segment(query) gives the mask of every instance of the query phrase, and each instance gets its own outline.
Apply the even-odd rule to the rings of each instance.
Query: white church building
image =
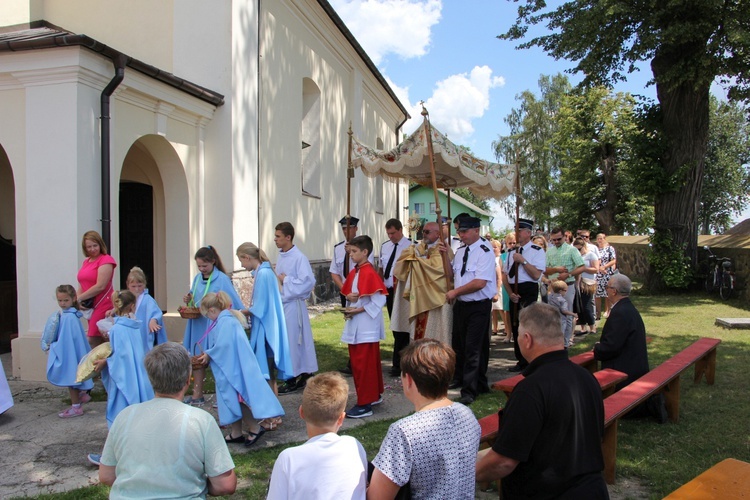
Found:
[[[168,315],[167,327],[172,340],[182,339],[182,325],[175,313],[197,269],[192,257],[199,246],[215,245],[228,269],[240,268],[233,251],[244,241],[256,242],[275,262],[274,225],[289,220],[297,230],[295,241],[317,269],[320,296],[331,292],[324,282],[334,245],[342,236],[336,221],[346,213],[347,131],[350,123],[356,137],[383,150],[394,147],[408,114],[384,78],[326,0],[125,0],[2,0],[0,18],[0,317],[14,325],[0,327],[0,348],[12,338],[13,374],[27,380],[45,380],[45,360],[38,343],[46,318],[57,306],[53,289],[61,283],[77,286],[76,275],[82,261],[81,236],[90,228],[103,234],[116,261],[115,287],[124,287],[124,278],[133,264],[145,269],[153,296]],[[408,212],[408,185],[367,178],[358,171],[352,183],[351,213],[361,219],[359,234],[371,234],[376,243],[385,239],[384,224],[391,216],[406,220]]]

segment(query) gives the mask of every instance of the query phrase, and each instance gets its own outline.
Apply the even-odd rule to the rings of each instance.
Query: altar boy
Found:
[[[384,390],[379,345],[379,341],[386,338],[382,309],[386,301],[387,290],[383,281],[368,260],[374,244],[369,236],[363,235],[350,239],[350,259],[356,266],[355,270],[348,275],[341,292],[346,297],[347,303],[344,313],[346,321],[341,340],[348,344],[357,398],[357,404],[345,413],[348,418],[361,418],[373,415],[372,406],[381,403]]]

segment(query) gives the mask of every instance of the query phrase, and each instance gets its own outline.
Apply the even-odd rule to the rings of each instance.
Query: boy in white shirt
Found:
[[[308,500],[342,498],[364,500],[366,495],[367,465],[366,453],[361,444],[352,436],[341,436],[337,434],[343,422],[348,394],[348,384],[340,374],[332,372],[315,375],[308,380],[302,396],[302,403],[299,412],[306,424],[308,441],[300,446],[289,448],[281,452],[274,465],[268,496],[268,500],[299,499]]]

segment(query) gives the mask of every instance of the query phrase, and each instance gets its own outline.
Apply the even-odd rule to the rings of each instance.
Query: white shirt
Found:
[[[342,241],[334,246],[334,251],[329,270],[330,274],[335,274],[339,276],[345,281],[346,276],[344,272],[345,250],[345,241]],[[374,253],[371,252],[367,259],[374,266],[375,263],[374,258]],[[350,258],[349,267],[350,273],[355,267],[356,265]]]
[[[411,240],[404,236],[399,242],[395,244],[389,240],[385,242],[381,245],[380,256],[380,269],[382,270],[385,284],[387,288],[393,288],[393,272],[394,274],[396,264],[403,250],[412,244]],[[386,272],[390,258],[394,250],[396,253],[387,277],[386,276]]]
[[[334,433],[327,433],[310,438],[306,443],[299,446],[285,449],[279,455],[274,465],[267,499],[272,500],[299,499],[304,500],[318,500],[341,499],[364,500],[366,495],[367,465],[367,457],[362,445],[352,436],[340,436]]]
[[[487,282],[486,286],[478,291],[459,296],[457,300],[464,302],[492,299],[497,292],[497,278],[495,264],[495,257],[490,244],[482,237],[469,246],[464,246],[459,248],[453,260],[454,288],[458,288],[476,279],[481,279]],[[463,261],[467,248],[469,253],[466,263],[464,276],[460,273],[464,267]]]
[[[522,255],[526,261],[543,273],[546,269],[546,255],[544,249],[530,241],[523,246]],[[516,247],[516,249],[509,251],[508,256],[503,269],[503,272],[508,275],[508,283],[516,283],[517,277],[519,283],[534,282],[539,282],[531,277],[527,272],[524,266],[519,263],[517,271],[519,275],[512,277],[508,274],[514,263],[513,256],[519,247]]]

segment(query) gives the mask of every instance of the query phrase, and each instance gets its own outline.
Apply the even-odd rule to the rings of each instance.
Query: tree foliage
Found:
[[[519,94],[520,107],[513,110],[505,120],[511,127],[511,135],[501,137],[493,144],[498,157],[510,162],[518,161],[521,172],[521,182],[524,200],[523,213],[535,219],[540,226],[560,225],[567,228],[587,228],[611,234],[645,233],[653,222],[653,205],[648,197],[639,195],[634,178],[628,169],[634,152],[629,142],[636,139],[635,100],[628,94],[614,94],[605,87],[571,89],[566,77],[559,75],[555,77],[540,77],[540,99],[530,90]],[[503,204],[507,214],[512,215],[515,204],[511,201]]]
[[[553,191],[560,173],[560,159],[553,145],[557,122],[553,119],[557,114],[563,97],[572,87],[567,77],[559,74],[551,77],[542,75],[538,81],[540,92],[540,97],[528,90],[516,96],[516,100],[520,102],[520,107],[513,110],[504,120],[511,130],[509,135],[500,137],[492,144],[498,160],[502,159],[507,163],[518,164],[521,181],[521,189],[522,213],[534,220],[539,227],[549,227],[552,221],[554,200]],[[500,203],[509,215],[514,213],[516,200],[512,197]]]
[[[563,161],[556,197],[559,212],[555,221],[565,227],[576,228],[580,227],[595,228],[608,234],[644,234],[653,223],[653,205],[648,197],[638,194],[637,183],[629,171],[633,153],[630,141],[634,140],[634,133],[636,129],[634,97],[626,93],[613,93],[603,85],[590,88],[578,88],[564,97],[560,112],[556,118],[558,124],[555,142]]]
[[[700,198],[699,217],[701,234],[722,233],[730,227],[734,215],[738,215],[748,206],[750,185],[750,125],[746,118],[746,111],[736,104],[723,102],[712,97],[709,127],[709,137],[705,165],[705,178]]]
[[[655,232],[660,233],[656,241],[684,249],[691,266],[697,263],[698,204],[704,178],[704,160],[708,142],[709,92],[711,84],[718,78],[728,88],[731,99],[747,99],[750,95],[750,3],[746,0],[687,0],[667,1],[645,0],[630,2],[615,0],[571,0],[550,8],[545,1],[528,0],[520,4],[515,24],[500,39],[517,40],[525,38],[530,25],[545,24],[551,32],[522,42],[521,48],[539,46],[556,58],[563,58],[577,62],[573,71],[585,74],[583,85],[606,84],[626,79],[626,74],[635,70],[637,62],[649,60],[660,106],[649,114],[659,119],[657,137],[661,137],[660,154],[654,168],[665,181],[655,198]],[[658,266],[652,264],[646,286],[654,291],[665,286]],[[653,246],[655,252],[668,252],[670,248]]]

